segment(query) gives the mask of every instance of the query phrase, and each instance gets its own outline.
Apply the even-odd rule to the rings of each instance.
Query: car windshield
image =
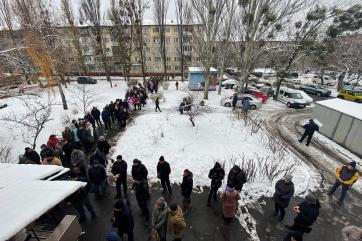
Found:
[[[289,93],[288,96],[289,94],[289,98],[296,99],[302,99],[303,98],[301,94],[299,93]]]

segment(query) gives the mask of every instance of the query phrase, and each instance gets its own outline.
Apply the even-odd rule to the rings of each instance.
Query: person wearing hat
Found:
[[[223,204],[223,215],[224,223],[226,224],[230,224],[235,216],[235,215],[237,211],[238,204],[238,200],[240,200],[240,195],[238,191],[235,188],[234,184],[230,183],[228,183],[226,187],[225,191],[220,194],[220,198]]]
[[[293,226],[286,225],[286,228],[293,231],[298,231],[303,234],[304,233],[310,233],[312,229],[311,227],[312,225],[317,219],[319,215],[320,204],[318,199],[312,194],[308,194],[305,198],[305,200],[297,206],[294,207],[293,210],[297,215],[295,219],[294,218],[294,222]]]
[[[351,161],[348,165],[343,165],[338,168],[337,168],[335,176],[336,176],[336,180],[334,184],[331,188],[328,193],[329,196],[333,195],[337,188],[342,185],[342,189],[340,198],[337,203],[340,205],[342,204],[346,196],[348,189],[357,181],[359,177],[359,173],[357,169],[356,168],[356,163],[355,161]]]
[[[278,215],[280,211],[279,221],[282,221],[285,215],[285,208],[287,208],[289,204],[291,198],[294,194],[294,185],[292,181],[292,176],[290,175],[286,175],[283,179],[279,180],[275,185],[275,192],[273,198],[275,203],[274,216],[278,216]]]
[[[214,200],[217,201],[217,193],[219,188],[220,188],[225,175],[225,171],[224,170],[219,162],[216,162],[213,168],[211,169],[210,170],[208,176],[211,181],[210,193],[209,193],[207,205],[210,206],[211,198],[212,196]]]
[[[306,137],[308,136],[306,146],[309,146],[310,142],[315,131],[319,131],[319,126],[312,120],[314,119],[310,119],[308,124],[306,124],[302,127],[305,129],[304,133],[299,141],[301,144],[305,138]]]
[[[121,155],[118,155],[115,162],[113,163],[111,171],[114,176],[116,183],[116,189],[117,191],[116,198],[122,199],[121,187],[123,184],[123,190],[125,198],[128,200],[127,189],[127,165],[126,161],[124,161]]]
[[[181,241],[182,236],[185,229],[186,229],[186,225],[184,217],[182,210],[176,203],[171,203],[169,209],[169,233],[171,233],[174,237],[174,241]]]
[[[26,147],[25,150],[24,156],[30,163],[35,164],[41,164],[40,157],[38,153],[34,150],[32,148]]]
[[[170,166],[168,162],[165,161],[164,156],[160,156],[159,161],[157,167],[157,177],[160,179],[163,190],[162,194],[166,194],[168,190],[169,194],[172,194],[172,189],[170,183],[169,176],[171,172]]]
[[[124,234],[127,234],[128,239],[126,240],[130,241],[134,241],[134,236],[133,232],[134,226],[134,221],[131,209],[126,205],[124,204],[122,200],[119,200],[115,203],[114,208],[114,220],[113,227],[114,227],[118,229],[118,235],[123,239]]]
[[[289,232],[286,236],[283,241],[303,241],[303,236],[300,232],[294,231],[296,232]]]
[[[147,168],[142,164],[140,160],[134,158],[131,172],[132,174],[132,178],[136,181],[138,181],[147,180],[148,172]]]
[[[191,195],[193,187],[193,175],[191,171],[187,169],[185,169],[183,175],[183,180],[181,184],[181,193],[183,197],[183,211],[186,212],[189,210],[191,210]]]
[[[109,149],[110,151],[111,146],[107,140],[106,140],[104,136],[100,136],[99,139],[97,146],[99,151],[105,156],[107,156],[109,153]]]
[[[153,210],[152,217],[152,228],[157,231],[159,238],[160,236],[160,241],[166,241],[167,228],[168,212],[168,206],[164,198],[160,197],[156,202]]]
[[[43,163],[45,165],[53,165],[62,166],[62,162],[57,158],[54,155],[54,151],[52,150],[48,150],[47,154],[46,152],[46,157],[44,158]]]

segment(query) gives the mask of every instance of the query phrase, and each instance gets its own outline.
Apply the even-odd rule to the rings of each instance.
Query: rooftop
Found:
[[[341,99],[337,98],[326,100],[315,102],[318,104],[322,106],[324,106],[342,113],[358,119],[362,121],[362,104],[361,104],[354,102],[348,101]]]

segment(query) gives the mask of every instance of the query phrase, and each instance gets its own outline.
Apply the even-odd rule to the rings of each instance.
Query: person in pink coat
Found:
[[[237,211],[238,205],[238,200],[240,200],[240,196],[239,192],[235,189],[234,185],[230,183],[229,182],[224,192],[221,192],[220,197],[221,200],[223,204],[223,217],[225,224],[227,224],[231,223]]]

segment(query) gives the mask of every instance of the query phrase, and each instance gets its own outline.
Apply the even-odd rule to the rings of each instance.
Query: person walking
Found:
[[[223,204],[223,214],[224,224],[230,224],[235,216],[235,215],[237,211],[238,204],[238,200],[240,200],[240,196],[239,192],[235,189],[235,187],[232,183],[228,183],[226,187],[225,191],[220,194],[220,198]]]
[[[291,198],[294,194],[294,185],[292,181],[292,176],[290,175],[286,175],[283,179],[279,180],[275,185],[275,192],[273,198],[275,203],[274,216],[278,216],[278,215],[280,211],[280,215],[278,219],[280,221],[284,220],[285,212],[285,208],[287,208],[289,204]]]
[[[158,109],[161,113],[162,112],[159,106],[159,97],[156,97],[155,102],[156,108],[155,106],[155,111],[156,113]]]
[[[219,162],[216,162],[213,168],[211,169],[210,169],[208,177],[211,179],[211,183],[210,192],[208,197],[208,201],[207,205],[210,206],[211,197],[213,197],[214,200],[217,201],[217,193],[219,188],[220,188],[225,175],[225,171],[224,170]]]
[[[186,225],[184,217],[182,210],[177,204],[173,203],[171,203],[169,209],[169,234],[170,232],[173,236],[174,237],[174,241],[181,241],[183,233],[186,228]]]
[[[167,230],[168,212],[168,206],[164,198],[160,197],[156,202],[153,210],[152,217],[152,229],[153,229],[157,232],[160,239],[160,241],[166,241]]]
[[[176,85],[176,89],[177,91],[179,87],[179,83],[176,79],[175,87]]]
[[[348,165],[343,165],[338,168],[335,175],[336,176],[336,180],[334,184],[331,188],[328,193],[329,196],[333,195],[337,188],[342,185],[342,188],[341,195],[337,203],[340,205],[344,203],[343,202],[347,194],[347,192],[352,185],[357,181],[359,177],[359,173],[357,169],[356,168],[356,163],[355,161],[351,161]]]
[[[235,93],[233,94],[232,105],[234,111],[236,108],[236,106],[238,99],[237,93]]]
[[[101,115],[102,117],[102,119],[105,125],[105,130],[111,130],[111,116],[108,110],[106,109],[108,108],[104,108]]]
[[[117,191],[116,198],[122,199],[121,188],[122,184],[123,186],[124,197],[128,200],[127,189],[127,165],[126,161],[124,161],[121,155],[118,155],[115,162],[113,163],[111,171],[114,176],[116,184],[116,189]]]
[[[170,166],[168,162],[165,161],[164,156],[160,156],[159,161],[157,167],[157,177],[160,179],[163,190],[162,194],[166,194],[168,190],[169,194],[172,194],[172,189],[170,183],[169,176],[171,172]]]
[[[362,228],[359,228],[355,226],[347,226],[341,230],[343,241],[361,241],[362,239]]]
[[[246,183],[246,176],[245,172],[239,167],[240,166],[234,165],[232,169],[230,171],[228,175],[228,183],[233,185],[238,192],[240,192],[242,189],[244,183]]]
[[[98,160],[94,160],[93,163],[88,172],[89,180],[93,187],[95,192],[96,197],[99,199],[103,197],[107,197],[107,177],[105,167],[99,164]]]
[[[294,231],[296,232],[289,232],[285,237],[283,240],[284,241],[303,241],[303,236],[300,232]]]
[[[244,98],[242,101],[242,105],[243,115],[246,116],[247,116],[250,109],[251,104],[250,103],[249,99],[248,98]]]
[[[302,127],[305,129],[304,133],[299,141],[301,144],[305,138],[306,137],[308,137],[307,140],[306,146],[309,146],[310,142],[315,131],[319,131],[319,126],[312,120],[314,119],[310,119],[308,124],[306,124]]]
[[[183,197],[183,211],[186,212],[191,210],[191,195],[193,187],[193,175],[191,171],[187,169],[185,169],[183,175],[183,180],[181,184],[181,193]]]
[[[128,239],[126,240],[130,241],[134,241],[134,235],[133,231],[134,227],[134,221],[131,209],[126,206],[123,202],[122,200],[119,200],[115,203],[114,208],[114,221],[113,226],[118,229],[118,234],[121,238],[123,240],[124,233],[125,234],[127,234]]]
[[[133,162],[132,169],[131,171],[133,180],[139,181],[146,180],[147,180],[148,172],[147,168],[142,164],[140,160],[136,159],[134,159]]]
[[[98,127],[102,126],[102,123],[100,119],[101,114],[99,110],[100,109],[98,109],[95,107],[93,107],[91,111],[91,115],[92,115],[96,122]]]
[[[150,196],[147,180],[145,179],[141,179],[143,180],[134,180],[134,188],[137,202],[142,212],[142,216],[146,217],[145,218],[145,219],[146,224],[149,220],[149,212],[147,202],[149,200]]]
[[[286,225],[285,227],[290,230],[294,231],[298,231],[303,234],[304,233],[310,233],[312,229],[311,227],[312,225],[317,219],[319,215],[320,204],[318,199],[312,194],[308,194],[305,198],[305,200],[297,206],[294,207],[293,210],[297,215],[292,226]]]

